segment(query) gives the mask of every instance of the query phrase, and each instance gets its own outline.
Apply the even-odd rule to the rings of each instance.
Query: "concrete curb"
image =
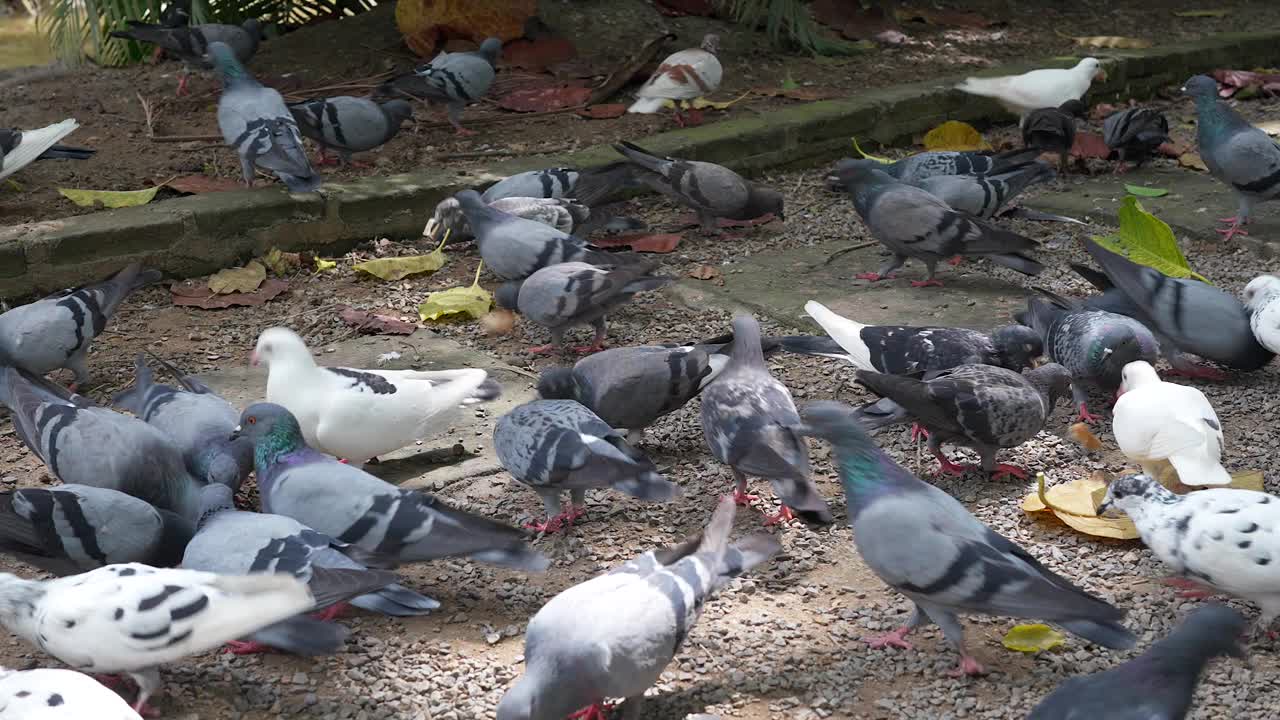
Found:
[[[16,297],[75,285],[105,276],[130,260],[139,260],[177,277],[196,276],[235,264],[274,246],[286,250],[342,251],[377,236],[417,237],[438,201],[458,190],[524,170],[555,165],[590,167],[617,160],[608,146],[595,146],[570,155],[517,160],[493,165],[487,172],[466,174],[436,170],[327,185],[319,193],[294,195],[277,188],[208,194],[51,221],[0,228],[0,297]],[[981,125],[1010,117],[995,104],[951,90],[959,76],[869,91],[856,97],[805,104],[645,138],[638,142],[657,152],[725,164],[750,174],[766,169],[807,167],[850,154],[849,137],[885,145],[906,141],[950,118]],[[1181,82],[1191,75],[1221,67],[1268,65],[1280,61],[1280,31],[1231,34],[1144,50],[1108,51],[1104,63],[1109,79],[1093,88],[1094,100],[1150,97],[1161,87]],[[1073,59],[1057,58],[1047,61],[994,69],[983,74],[1006,74],[1041,66],[1074,64]]]

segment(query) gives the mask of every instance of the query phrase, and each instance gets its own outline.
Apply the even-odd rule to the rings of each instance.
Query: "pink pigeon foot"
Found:
[[[910,285],[914,288],[919,288],[932,286],[943,287],[944,285],[942,281],[935,279],[927,279],[929,280],[917,281],[911,281]]]
[[[893,274],[882,275],[874,272],[858,273],[853,277],[856,279],[868,280],[872,282],[889,279],[894,279]]]
[[[236,655],[245,655],[269,653],[277,652],[276,649],[264,644],[253,641],[246,641],[232,640],[225,643],[225,650],[230,653]]]
[[[179,98],[188,94],[187,84],[188,82],[188,77],[184,75],[180,77],[180,79],[175,94]]]
[[[789,506],[783,504],[780,511],[774,514],[766,516],[764,524],[768,526],[776,524],[784,524],[796,518]]]
[[[597,703],[568,715],[568,720],[609,720],[606,712],[610,708],[606,703]]]
[[[927,440],[929,436],[929,431],[918,423],[913,423],[911,430],[911,439],[914,443],[920,440]]]
[[[755,495],[749,494],[739,489],[734,489],[733,498],[735,503],[740,506],[748,506],[752,502],[757,501],[761,498]]]
[[[536,346],[528,348],[526,352],[530,354],[546,354],[556,350],[557,346],[550,344],[546,344],[544,345]]]
[[[469,137],[477,135],[477,131],[470,130],[460,126],[457,126],[455,133],[456,135],[462,137]]]
[[[1117,161],[1115,168],[1113,170],[1113,174],[1116,175],[1126,174],[1130,168],[1125,161]]]
[[[901,626],[892,631],[881,635],[864,637],[861,639],[874,649],[882,649],[890,646],[908,650],[913,649],[912,644],[904,638],[913,630],[910,626]]]
[[[948,260],[947,263],[953,266],[953,267],[961,265],[964,261],[964,257],[961,255],[956,255]]]
[[[1001,479],[1006,476],[1010,475],[1024,480],[1028,478],[1028,472],[1024,469],[1017,466],[1002,463],[998,463],[990,478],[996,480]]]
[[[576,508],[571,505],[568,509],[553,517],[549,517],[543,522],[531,521],[523,527],[545,534],[551,534],[572,526],[574,521],[585,514],[585,509]]]
[[[340,164],[339,159],[335,156],[330,156],[322,151],[319,156],[315,164],[318,166],[336,166]]]
[[[1250,234],[1242,228],[1246,224],[1247,219],[1243,221],[1237,217],[1220,218],[1217,222],[1225,223],[1229,223],[1230,227],[1217,229],[1216,232],[1223,235],[1223,240],[1228,240],[1237,235],[1247,236]]]
[[[984,666],[971,656],[967,655],[961,655],[959,667],[946,673],[948,677],[955,677],[976,676],[986,674],[987,671]]]
[[[1086,423],[1094,423],[1100,421],[1102,416],[1095,415],[1088,412],[1086,403],[1081,403],[1079,407],[1079,416],[1081,420]]]
[[[1205,365],[1192,365],[1184,369],[1173,368],[1167,372],[1168,375],[1174,376],[1221,381],[1227,379],[1227,374],[1221,370]]]
[[[953,463],[945,454],[940,451],[934,454],[940,464],[938,472],[943,475],[947,475],[960,476],[973,466]]]
[[[605,348],[603,341],[590,344],[591,345],[580,346],[572,348],[575,353],[585,355],[603,351]]]
[[[1185,599],[1202,599],[1211,597],[1217,593],[1211,588],[1195,581],[1185,578],[1173,576],[1163,579],[1162,583],[1168,586],[1178,588],[1177,597]]]
[[[312,617],[318,620],[326,622],[334,621],[343,615],[349,608],[348,602],[340,602],[323,609],[317,613],[312,614]]]

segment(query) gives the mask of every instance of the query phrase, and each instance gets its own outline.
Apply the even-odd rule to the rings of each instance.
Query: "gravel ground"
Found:
[[[998,640],[1016,622],[1006,618],[965,618],[971,650],[994,671],[983,678],[959,680],[941,676],[957,662],[936,628],[920,631],[914,650],[869,650],[860,637],[896,626],[907,619],[911,604],[883,587],[854,553],[843,498],[825,446],[813,444],[814,474],[838,521],[819,531],[794,525],[778,531],[785,550],[771,563],[732,584],[707,610],[648,700],[642,717],[665,720],[703,712],[731,718],[1023,718],[1040,698],[1069,676],[1104,669],[1135,654],[1106,651],[1071,638],[1059,649],[1030,657],[1003,649]],[[436,615],[404,621],[359,614],[344,620],[354,632],[345,652],[328,658],[202,656],[169,667],[159,706],[167,716],[187,720],[253,720],[281,717],[432,720],[490,719],[505,687],[522,671],[523,628],[529,617],[554,594],[653,546],[681,539],[701,527],[732,482],[730,473],[708,456],[694,403],[653,426],[642,447],[684,490],[683,498],[667,506],[645,505],[617,494],[597,492],[588,497],[588,518],[567,535],[541,538],[535,544],[554,560],[546,575],[528,576],[466,562],[443,562],[404,570],[406,584],[443,602]],[[357,307],[408,311],[430,290],[467,282],[475,267],[474,250],[458,249],[462,255],[435,276],[389,284],[356,280],[345,266],[334,274],[295,279],[292,292],[263,307],[214,312],[175,308],[161,289],[141,291],[124,306],[91,358],[97,384],[88,394],[103,400],[128,381],[132,355],[145,346],[175,357],[192,370],[240,364],[262,328],[290,323],[317,348],[349,334],[332,312],[334,297]],[[976,477],[938,479],[904,430],[884,432],[879,438],[893,456],[960,499],[976,516],[1067,577],[1126,609],[1142,650],[1195,606],[1154,582],[1164,572],[1140,543],[1085,538],[1051,520],[1030,519],[1018,508],[1027,486]],[[739,239],[706,240],[691,234],[665,261],[669,273],[683,275],[705,263],[729,272],[747,255],[833,240],[869,240],[847,201],[821,189],[821,171],[768,177],[788,194],[788,222],[750,229]],[[1194,382],[1209,396],[1225,426],[1229,470],[1261,468],[1272,491],[1278,479],[1270,464],[1280,440],[1270,423],[1280,397],[1275,368],[1216,383]],[[1254,643],[1253,665],[1219,661],[1201,683],[1193,718],[1266,718],[1280,703],[1276,656],[1269,641]],[[729,311],[717,306],[692,306],[664,292],[618,311],[611,324],[611,345],[703,338],[728,328]],[[1062,436],[1073,416],[1063,403],[1044,433],[1001,458],[1045,471],[1054,483],[1084,476],[1096,469],[1121,470],[1106,422],[1093,428],[1108,446],[1093,458]],[[449,486],[441,494],[464,507],[513,523],[527,520],[541,509],[534,494],[502,474]],[[856,403],[867,395],[851,383],[852,369],[833,361],[778,355],[769,366],[804,401],[829,397]],[[1085,285],[1069,276],[1067,261],[1086,259],[1078,239],[1105,229],[1019,222],[1013,226],[1046,242],[1042,255],[1050,269],[1035,282],[1062,293],[1081,294]],[[1193,266],[1227,290],[1237,291],[1262,269],[1253,257],[1212,237],[1182,239]],[[535,372],[554,362],[521,355],[520,348],[545,341],[543,332],[520,324],[511,336],[487,337],[469,323],[432,329]],[[52,482],[7,426],[0,430],[0,483],[7,488]],[[0,663],[11,666],[50,665],[50,660],[11,639],[0,645]],[[658,199],[632,201],[651,220],[668,222],[677,211]],[[949,272],[984,273],[1026,284],[1018,275],[979,261]],[[742,511],[736,522],[738,536],[761,526],[760,513]],[[1083,181],[1075,176],[1041,192],[1070,191]],[[774,511],[776,503],[768,492],[761,510]],[[766,320],[765,333],[788,330]]]

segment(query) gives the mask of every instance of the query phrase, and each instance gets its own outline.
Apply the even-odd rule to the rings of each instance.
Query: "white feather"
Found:
[[[5,154],[0,164],[0,179],[7,177],[34,161],[43,153],[79,127],[75,119],[67,119],[58,123],[34,130],[24,130],[20,141],[17,147]]]
[[[872,364],[870,350],[860,336],[861,331],[867,326],[837,314],[816,301],[808,301],[805,305],[805,312],[816,321],[830,337],[848,353],[847,358],[856,368],[872,371],[876,370]]]
[[[1078,100],[1087,92],[1095,76],[1100,72],[1098,60],[1086,57],[1071,69],[1040,69],[1018,75],[989,78],[969,77],[955,87],[960,90],[970,94],[993,98],[1011,112],[1023,115],[1040,108],[1055,108],[1070,100]]]
[[[720,62],[714,54],[699,48],[680,50],[668,56],[645,84],[637,93],[638,100],[627,112],[648,113],[656,112],[663,99],[680,100],[689,100],[707,95],[716,91],[721,83],[723,70]]]
[[[1280,279],[1273,275],[1262,275],[1250,281],[1243,291],[1246,306],[1252,313],[1250,319],[1252,331],[1258,342],[1273,353],[1280,352]]]
[[[1119,448],[1130,459],[1143,465],[1148,474],[1154,474],[1154,462],[1166,459],[1173,464],[1182,483],[1190,486],[1230,484],[1230,475],[1221,464],[1223,433],[1215,411],[1203,393],[1194,388],[1162,381],[1147,362],[1137,361],[1124,367],[1123,393],[1115,405],[1113,413],[1113,431]]]
[[[0,720],[142,720],[140,716],[115,692],[105,687],[87,675],[72,670],[44,668],[18,672],[0,669]],[[56,694],[58,702],[50,702]]]

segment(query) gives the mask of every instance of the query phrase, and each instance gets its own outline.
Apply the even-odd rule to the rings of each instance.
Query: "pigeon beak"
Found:
[[[435,241],[435,234],[439,227],[439,224],[433,216],[427,223],[423,231],[423,236]]]
[[[1093,80],[1100,80],[1105,81],[1107,78],[1106,71],[1100,68],[1096,73]]]
[[[255,349],[250,355],[249,360],[251,366],[258,366],[260,362],[260,359]]]
[[[1040,367],[1046,363],[1046,358],[1042,356],[1039,356],[1031,359],[1031,363],[1032,369],[1036,369]]]
[[[236,425],[229,439],[229,440],[233,441],[238,439],[241,437],[242,425]]]
[[[1103,517],[1108,516],[1108,513],[1113,509],[1113,505],[1111,501],[1107,500],[1099,504],[1095,510],[1095,515],[1098,517]]]

